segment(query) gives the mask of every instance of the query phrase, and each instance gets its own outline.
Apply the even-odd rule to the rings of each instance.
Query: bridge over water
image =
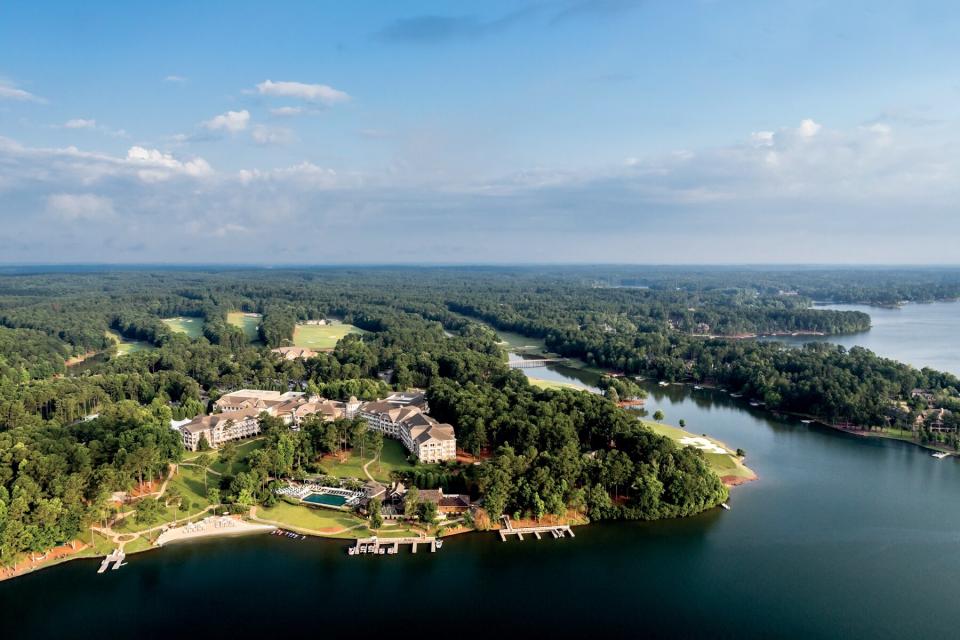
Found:
[[[564,358],[544,358],[540,359],[521,359],[508,362],[510,368],[519,369],[543,367],[552,364],[565,364],[569,362],[569,360]]]

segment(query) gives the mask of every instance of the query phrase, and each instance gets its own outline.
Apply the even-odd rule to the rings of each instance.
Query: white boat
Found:
[[[696,390],[702,390],[703,387],[699,385],[694,385],[693,389]]]
[[[438,549],[442,548],[442,544],[443,544],[442,540],[436,540],[436,548]]]
[[[736,393],[731,393],[730,396],[734,398],[738,398],[742,397],[742,394]]]
[[[759,407],[760,405],[758,402],[752,401],[748,404],[753,407]]]
[[[946,452],[939,452],[932,454],[933,455],[931,456],[937,459],[943,459],[951,455],[950,453]]]
[[[665,381],[661,381],[657,384],[662,387],[665,387],[669,386],[670,383]]]
[[[721,503],[720,505],[723,509],[728,510],[730,510],[730,506],[726,503]]]
[[[811,420],[805,419],[800,421],[804,424],[810,424],[814,421]]]

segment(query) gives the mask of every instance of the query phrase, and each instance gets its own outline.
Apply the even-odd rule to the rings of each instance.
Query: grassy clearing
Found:
[[[581,391],[585,389],[572,383],[555,381],[536,378],[529,378],[529,383],[534,386],[546,389],[568,389]]]
[[[173,487],[177,488],[182,496],[185,510],[171,504],[162,511],[161,517],[151,522],[140,523],[136,522],[135,515],[128,516],[112,528],[116,531],[122,533],[134,533],[155,527],[166,522],[182,521],[200,514],[211,504],[207,498],[204,484],[203,471],[195,467],[181,466],[179,472],[169,481],[168,490]],[[208,480],[208,486],[215,486],[217,479],[212,474]]]
[[[678,443],[684,438],[697,437],[705,437],[714,444],[725,449],[729,452],[725,454],[717,453],[705,453],[706,459],[712,470],[720,476],[751,479],[756,477],[753,471],[746,467],[729,447],[725,444],[712,438],[697,435],[676,427],[655,422],[644,421],[645,425],[656,433],[668,437]]]
[[[383,482],[389,481],[391,472],[408,470],[414,468],[412,464],[407,461],[407,451],[400,442],[390,439],[385,439],[379,462],[371,463],[368,469],[371,475],[376,479]],[[324,459],[323,466],[329,475],[341,478],[353,478],[366,479],[362,466],[371,460],[370,451],[365,451],[366,457],[361,460],[358,449],[347,453],[346,459],[342,462],[329,458]]]
[[[235,475],[242,471],[248,471],[249,468],[245,461],[246,457],[253,451],[261,448],[266,444],[266,440],[261,437],[255,439],[247,440],[237,445],[236,449],[237,453],[236,457],[229,467],[225,462],[219,459],[219,452],[215,450],[204,452],[199,451],[193,452],[188,452],[183,458],[183,462],[194,462],[201,454],[206,453],[210,457],[211,461],[209,468],[215,472],[224,475]]]
[[[364,525],[366,521],[350,513],[327,509],[293,505],[282,501],[273,507],[267,508],[258,506],[256,518],[276,523],[289,528],[322,533],[330,533],[358,525]],[[347,532],[338,535],[344,537],[354,537],[370,535],[365,525]]]
[[[231,325],[238,327],[243,331],[249,342],[259,342],[259,334],[258,329],[262,320],[261,314],[254,314],[236,311],[227,313],[227,322]]]
[[[352,325],[332,321],[335,323],[322,326],[299,324],[294,329],[293,342],[295,346],[314,349],[333,349],[338,341],[348,334],[362,334],[366,331]]]
[[[118,356],[153,349],[153,345],[145,341],[129,340],[114,331],[105,331],[106,336],[115,342],[117,349],[116,353]]]
[[[185,334],[192,339],[196,339],[202,335],[204,322],[202,318],[190,317],[177,317],[175,318],[167,318],[162,320],[172,331]]]

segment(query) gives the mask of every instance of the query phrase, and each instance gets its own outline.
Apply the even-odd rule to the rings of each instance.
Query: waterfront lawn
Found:
[[[192,339],[198,338],[202,335],[204,322],[202,318],[194,317],[177,317],[175,318],[167,318],[162,320],[172,331],[185,334]]]
[[[367,536],[369,532],[365,525],[366,521],[350,513],[329,509],[293,505],[280,500],[274,507],[257,507],[256,518],[278,524],[278,526],[321,533],[330,533],[359,525],[360,527],[338,535],[348,537]]]
[[[244,312],[235,311],[227,313],[227,321],[229,324],[239,328],[243,331],[248,341],[252,343],[259,342],[259,334],[258,329],[260,325],[262,318],[259,314],[248,314]]]
[[[236,446],[237,455],[229,467],[225,462],[219,459],[219,450],[189,452],[183,456],[183,462],[194,462],[201,454],[205,453],[209,455],[211,459],[209,467],[212,471],[224,475],[235,475],[242,471],[248,471],[249,467],[246,460],[250,453],[265,446],[266,440],[262,437],[243,441]],[[211,482],[214,475],[215,474],[211,474]]]
[[[297,324],[294,331],[293,342],[295,346],[317,350],[333,349],[341,338],[349,334],[362,334],[367,332],[350,324],[335,322],[334,324],[318,325]]]
[[[531,385],[541,388],[548,389],[566,389],[578,391],[582,391],[586,390],[572,383],[540,379],[531,377],[527,379]]]
[[[163,509],[159,518],[150,522],[136,522],[136,514],[131,514],[112,528],[116,531],[123,533],[135,533],[158,526],[166,522],[182,521],[201,514],[212,503],[207,499],[204,487],[203,471],[196,467],[181,466],[178,473],[168,482],[168,488],[175,487],[180,491],[186,511],[173,504]],[[211,473],[208,479],[208,486],[215,486],[219,479]]]
[[[412,469],[414,465],[407,461],[408,452],[399,441],[385,438],[379,462],[373,462],[368,468],[371,476],[380,482],[388,482],[392,471],[403,471]],[[361,460],[359,448],[348,452],[344,461],[340,462],[335,458],[329,457],[323,458],[322,465],[328,474],[339,478],[355,478],[366,480],[366,476],[363,471],[363,467],[371,458],[370,451],[365,451],[366,456]]]
[[[712,470],[721,477],[731,477],[751,479],[755,477],[755,473],[743,464],[733,452],[724,454],[718,453],[704,452],[705,457]],[[655,422],[644,421],[645,425],[657,434],[666,436],[678,443],[682,438],[697,437],[704,437],[711,442],[729,451],[729,447],[723,443],[707,436],[699,436],[680,428]]]

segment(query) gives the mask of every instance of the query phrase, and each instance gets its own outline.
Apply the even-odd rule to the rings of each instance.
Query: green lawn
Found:
[[[188,462],[195,461],[201,454],[205,453],[210,457],[211,461],[209,468],[218,473],[223,474],[235,475],[240,472],[249,470],[248,465],[244,461],[247,456],[253,451],[262,447],[266,444],[266,440],[262,437],[244,441],[236,446],[237,455],[229,468],[225,463],[218,458],[219,452],[215,450],[204,452],[199,451],[186,453],[183,458],[183,462]]]
[[[178,317],[174,318],[161,319],[169,328],[175,332],[182,333],[193,339],[200,337],[202,335],[204,322],[202,318],[190,317]]]
[[[294,529],[300,529],[324,532],[329,531],[334,531],[357,525],[364,525],[366,521],[348,512],[294,505],[281,501],[276,506],[269,508],[257,507],[257,518],[273,522]],[[345,537],[358,537],[370,535],[368,529],[364,526],[339,535]]]
[[[754,478],[755,474],[738,459],[734,453],[722,454],[705,452],[706,459],[712,470],[720,476],[732,476],[740,478]],[[699,436],[674,426],[662,424],[657,422],[644,421],[645,425],[656,433],[670,438],[676,442],[688,437],[705,437],[713,443],[730,451],[729,447],[723,443],[707,436]]]
[[[399,441],[384,438],[384,444],[379,463],[374,461],[369,467],[370,474],[376,479],[383,482],[389,482],[391,472],[412,469],[413,465],[406,460],[408,452]],[[341,463],[329,458],[323,461],[323,467],[330,475],[341,478],[356,478],[365,480],[366,476],[361,467],[371,459],[370,451],[365,451],[366,457],[361,460],[358,449],[349,453],[347,459]]]
[[[176,476],[170,480],[168,487],[177,487],[183,497],[183,504],[188,506],[188,510],[181,510],[173,504],[166,508],[159,519],[151,522],[142,523],[136,522],[135,515],[129,516],[113,527],[115,531],[126,533],[133,533],[154,527],[166,522],[181,521],[199,514],[210,505],[204,486],[203,472],[195,467],[181,466]],[[208,486],[216,486],[217,478],[211,474],[208,480]]]
[[[108,330],[104,334],[116,343],[117,347],[117,355],[125,355],[131,353],[153,349],[153,345],[145,341],[129,340],[123,337],[119,334],[113,331]]]
[[[333,349],[339,340],[349,334],[362,334],[367,332],[352,325],[333,321],[335,324],[328,324],[324,326],[314,325],[297,324],[294,331],[293,342],[295,346],[314,349]]]
[[[532,378],[528,378],[529,383],[534,386],[547,389],[568,389],[582,391],[583,389],[572,383],[540,379]]]
[[[262,319],[261,314],[251,314],[243,312],[228,312],[227,317],[228,323],[241,329],[244,333],[250,342],[259,342],[259,334],[258,329]]]

